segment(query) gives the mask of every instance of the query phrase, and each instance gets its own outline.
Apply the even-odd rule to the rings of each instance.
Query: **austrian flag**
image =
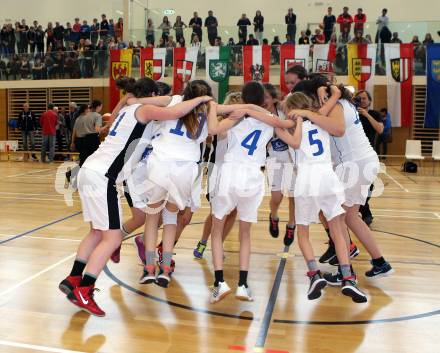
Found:
[[[285,95],[289,93],[285,83],[285,72],[291,67],[296,65],[300,65],[307,69],[308,67],[310,45],[302,45],[284,44],[280,46],[280,86],[282,94]]]
[[[194,79],[196,72],[196,66],[199,47],[189,47],[187,48],[174,48],[174,65],[173,86],[173,90],[174,94],[181,94],[184,88],[186,82]]]
[[[348,56],[348,83],[356,88],[356,90],[367,90],[373,96],[374,84],[373,79],[375,74],[376,56],[376,44],[347,44]]]
[[[269,82],[270,60],[270,52],[271,48],[269,45],[255,46],[247,45],[243,47],[243,70],[244,82],[253,81],[251,80],[267,83]]]

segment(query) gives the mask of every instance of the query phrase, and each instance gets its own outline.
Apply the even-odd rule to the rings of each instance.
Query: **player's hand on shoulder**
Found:
[[[211,101],[213,101],[213,97],[209,96],[201,96],[200,98],[199,96],[201,103],[207,103]]]
[[[248,113],[246,109],[239,109],[234,111],[228,116],[230,119],[237,120],[245,117]]]

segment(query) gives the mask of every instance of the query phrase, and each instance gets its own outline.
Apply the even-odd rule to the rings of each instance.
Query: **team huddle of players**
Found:
[[[236,290],[236,298],[248,301],[254,300],[247,281],[251,251],[251,224],[257,222],[259,207],[265,194],[265,172],[268,178],[271,192],[269,232],[274,237],[278,237],[278,209],[284,194],[289,198],[289,218],[284,239],[286,247],[292,244],[296,227],[298,243],[307,265],[310,282],[307,295],[310,300],[319,298],[325,285],[341,286],[341,292],[357,303],[367,302],[367,296],[359,289],[350,259],[360,253],[350,238],[348,228],[353,232],[371,255],[372,269],[364,274],[370,278],[389,275],[394,271],[383,257],[369,228],[358,215],[359,206],[365,204],[369,189],[379,170],[379,161],[364,132],[350,91],[341,85],[335,86],[320,74],[307,78],[300,68],[293,66],[286,74],[286,83],[291,82],[292,92],[280,102],[276,88],[254,81],[246,83],[240,92],[230,93],[224,104],[217,104],[213,98],[210,86],[203,80],[188,81],[182,95],[169,96],[167,86],[146,78],[120,80],[119,85],[126,93],[113,112],[115,119],[106,138],[97,151],[84,162],[78,175],[78,187],[85,221],[92,223],[90,231],[80,244],[71,272],[58,286],[73,304],[97,316],[106,315],[94,300],[95,281],[109,259],[119,263],[121,240],[143,225],[144,234],[135,238],[135,244],[144,267],[139,283],[168,287],[175,267],[172,249],[200,203],[204,165],[208,162],[208,199],[212,209],[205,222],[202,238],[194,250],[194,257],[202,258],[210,235],[214,270],[214,283],[209,302],[216,303],[229,294],[231,289],[223,277],[223,242],[238,217],[240,246],[239,263],[239,280]],[[309,237],[309,225],[320,220],[329,235],[329,247],[318,261],[339,266],[335,274],[320,272]],[[132,217],[123,224],[118,188],[122,184],[131,209]],[[163,226],[162,241],[157,245],[159,226]]]

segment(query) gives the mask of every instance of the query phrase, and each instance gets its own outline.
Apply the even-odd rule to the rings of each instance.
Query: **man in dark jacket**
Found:
[[[28,102],[23,104],[23,109],[20,113],[18,117],[18,127],[21,131],[23,151],[29,151],[28,141],[28,137],[30,140],[30,150],[35,152],[35,132],[37,129],[37,122],[34,113],[30,110]],[[35,154],[32,154],[32,159],[37,160]],[[26,159],[28,156],[26,153]]]

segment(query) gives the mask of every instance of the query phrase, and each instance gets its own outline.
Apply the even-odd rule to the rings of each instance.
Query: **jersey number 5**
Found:
[[[318,149],[317,151],[313,153],[313,156],[318,156],[322,155],[324,151],[322,143],[322,141],[318,139],[314,139],[313,136],[313,135],[318,134],[318,130],[316,129],[312,130],[310,130],[308,134],[310,146],[317,145]]]
[[[248,150],[248,155],[253,155],[254,152],[257,148],[257,144],[262,132],[262,130],[256,130],[251,133],[242,141],[241,146]]]

